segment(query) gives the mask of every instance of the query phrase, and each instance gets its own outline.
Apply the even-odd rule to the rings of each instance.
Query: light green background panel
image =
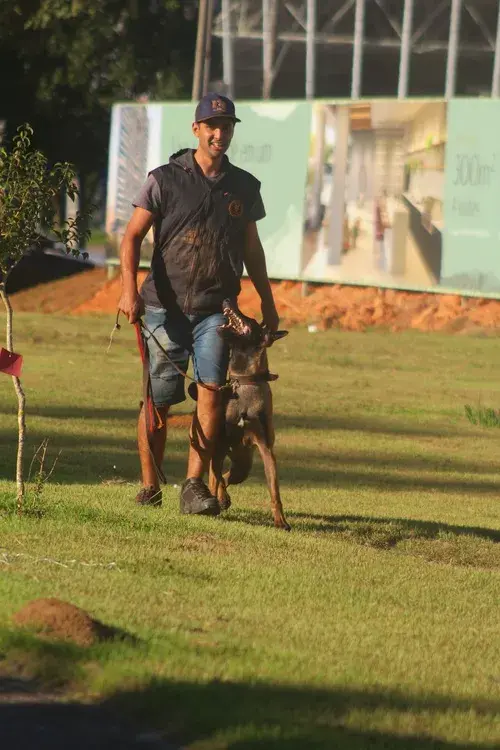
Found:
[[[448,141],[446,159],[444,219],[445,223],[441,277],[441,285],[452,288],[488,292],[500,292],[500,102],[492,100],[451,100],[448,111]]]
[[[196,140],[192,132],[192,126],[195,104],[183,104],[167,103],[162,105],[161,128],[161,147],[162,163],[167,163],[171,155],[184,148],[194,148],[196,145]]]
[[[261,190],[267,215],[259,224],[259,231],[265,250],[269,275],[276,278],[292,278],[300,275],[300,259],[303,234],[304,202],[312,111],[311,103],[306,102],[237,103],[237,113],[242,122],[236,126],[234,138],[228,156],[234,164],[250,172],[262,182]],[[173,152],[186,147],[195,147],[197,141],[192,134],[193,106],[189,104],[165,104],[162,113],[162,157],[165,163]]]
[[[261,191],[267,215],[258,225],[265,251],[269,276],[276,278],[291,278],[299,276],[302,243],[303,239],[304,202],[312,111],[312,105],[307,102],[264,102],[237,105],[237,112],[242,121],[237,127],[229,155],[231,162],[255,175],[262,183]]]

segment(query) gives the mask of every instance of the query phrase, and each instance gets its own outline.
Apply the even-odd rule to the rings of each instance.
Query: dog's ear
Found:
[[[286,330],[280,330],[282,331],[277,331],[272,333],[271,335],[274,341],[278,340],[287,336],[289,332]]]
[[[288,335],[288,331],[279,331],[271,332],[264,326],[265,335],[264,336],[265,346],[270,347],[276,341]]]

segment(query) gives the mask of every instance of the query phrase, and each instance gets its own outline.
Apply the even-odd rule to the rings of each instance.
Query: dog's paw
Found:
[[[283,519],[278,521],[274,522],[275,528],[288,532],[291,531],[291,526]]]
[[[231,500],[230,496],[228,492],[224,490],[223,492],[219,492],[218,500],[221,512],[227,511],[231,505]]]

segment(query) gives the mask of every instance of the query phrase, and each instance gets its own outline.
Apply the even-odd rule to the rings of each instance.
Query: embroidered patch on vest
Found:
[[[228,208],[229,214],[233,217],[240,217],[243,212],[243,205],[240,200],[236,199],[231,201]]]

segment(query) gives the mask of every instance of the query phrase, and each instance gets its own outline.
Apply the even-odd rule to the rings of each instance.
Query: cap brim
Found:
[[[242,121],[236,117],[236,116],[224,114],[225,113],[221,113],[217,114],[214,114],[207,117],[204,117],[196,121],[199,122],[204,122],[208,121],[212,119],[227,119],[232,121],[236,123],[240,123]]]

